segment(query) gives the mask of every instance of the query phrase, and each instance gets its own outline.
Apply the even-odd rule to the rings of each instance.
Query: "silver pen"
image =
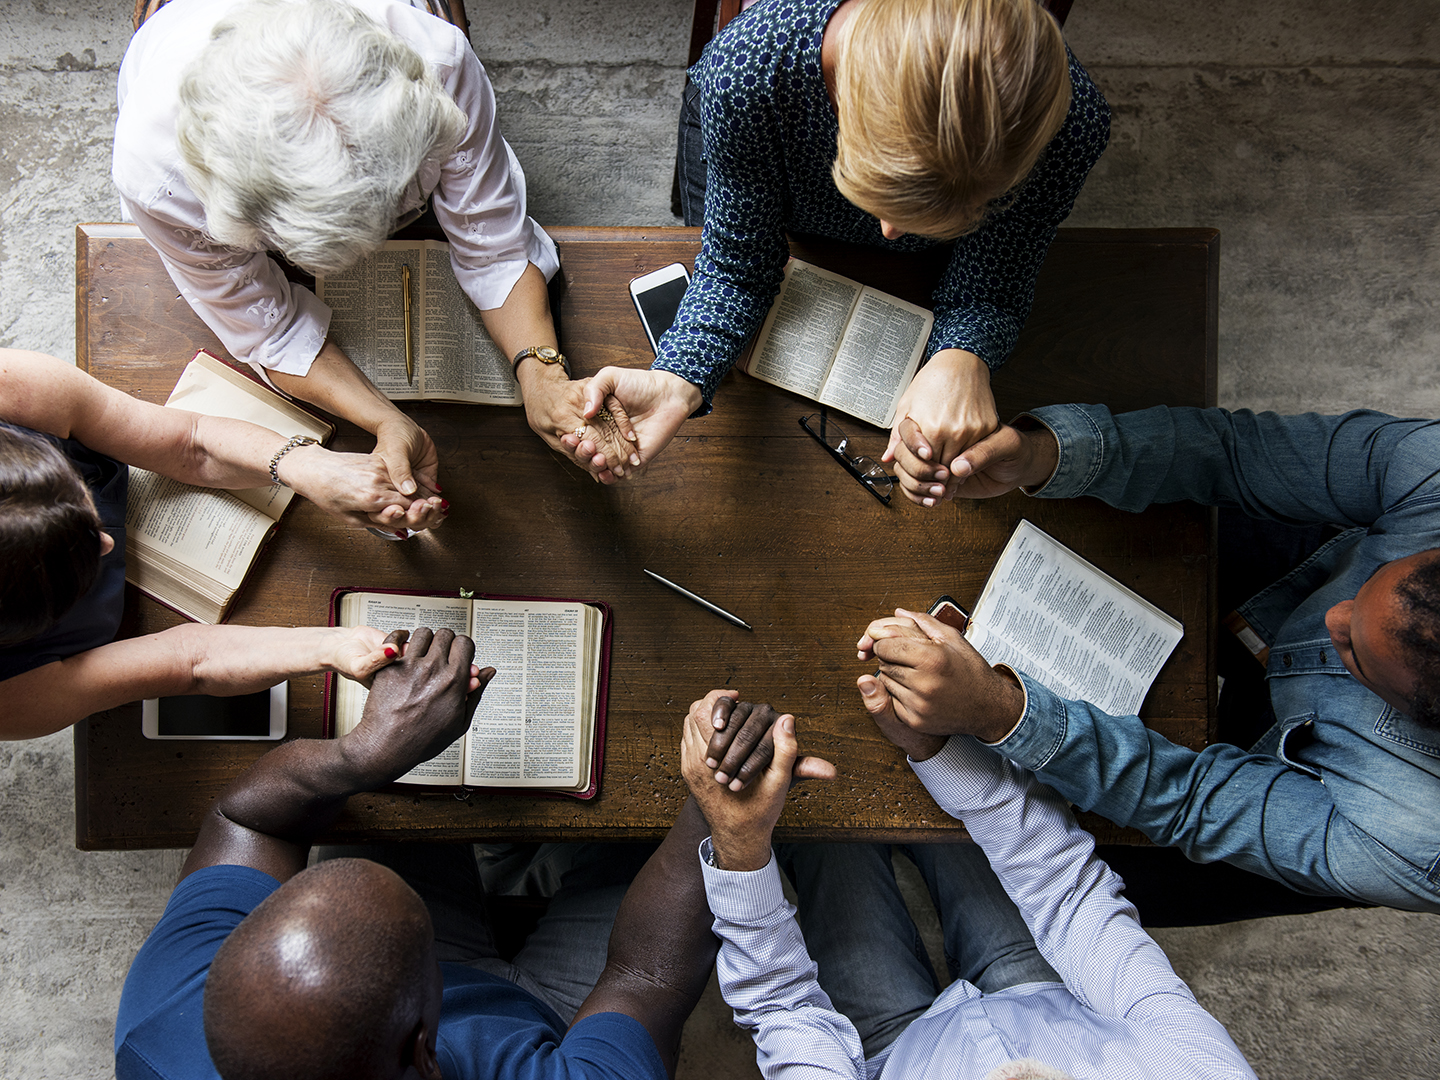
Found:
[[[665,578],[647,569],[643,569],[644,574],[696,603],[715,614],[748,631],[753,631],[752,626],[730,612]]]

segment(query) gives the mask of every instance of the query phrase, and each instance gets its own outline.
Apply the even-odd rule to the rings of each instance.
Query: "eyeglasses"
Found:
[[[836,461],[882,503],[889,506],[895,478],[887,473],[882,466],[869,457],[853,455],[849,449],[849,437],[834,423],[828,422],[826,409],[822,407],[820,413],[800,417],[799,422],[806,432],[826,449]],[[818,431],[812,425],[811,421],[818,421]]]

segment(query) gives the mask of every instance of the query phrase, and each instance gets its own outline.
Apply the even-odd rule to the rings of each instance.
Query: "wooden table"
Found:
[[[922,511],[898,496],[887,509],[860,487],[796,423],[814,405],[747,377],[730,375],[712,416],[687,423],[645,478],[611,487],[599,486],[545,448],[516,409],[439,404],[405,406],[436,440],[452,514],[443,530],[388,544],[339,524],[300,500],[255,570],[232,618],[248,625],[323,625],[335,586],[469,588],[491,593],[591,597],[609,601],[615,614],[608,739],[600,794],[595,801],[440,793],[368,794],[352,799],[332,838],[629,839],[661,836],[680,807],[679,724],[691,700],[722,686],[798,714],[802,746],[837,763],[840,779],[797,787],[779,824],[781,839],[939,840],[964,835],[930,800],[895,749],[880,737],[859,702],[854,642],[871,619],[898,606],[921,607],[942,591],[972,605],[1002,545],[1023,515],[1185,623],[1186,634],[1148,697],[1143,713],[1149,725],[1191,748],[1205,745],[1215,711],[1213,514],[1187,504],[1126,515],[1090,499],[1055,503],[1012,496]],[[1040,274],[1034,310],[1014,356],[994,381],[1002,416],[1049,402],[1104,400],[1114,408],[1214,404],[1218,238],[1213,230],[1062,230]],[[188,846],[204,810],[227,782],[268,748],[266,744],[146,741],[135,703],[90,718],[76,727],[77,846],[86,849]],[[196,348],[225,352],[176,291],[150,246],[128,225],[81,225],[77,231],[77,358],[92,375],[148,401],[162,402]],[[628,279],[672,261],[693,262],[699,230],[555,228],[565,274],[560,303],[561,342],[580,376],[607,364],[647,366],[651,356],[626,290]],[[835,245],[796,241],[796,253],[918,302],[925,302],[936,259],[851,258]],[[319,735],[322,678],[291,682],[289,730],[294,737]],[[680,582],[753,623],[753,634],[729,625],[644,578],[644,566]],[[152,633],[177,622],[176,616],[127,587],[125,634]],[[844,420],[864,451],[879,456],[885,434]],[[369,450],[369,437],[341,423],[336,449]],[[1120,831],[1092,819],[1108,840]]]

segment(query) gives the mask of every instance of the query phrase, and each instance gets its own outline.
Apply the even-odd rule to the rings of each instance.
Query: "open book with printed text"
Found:
[[[431,594],[403,591],[356,591],[341,589],[332,598],[332,625],[370,626],[386,632],[423,626],[468,635],[476,642],[475,665],[495,667],[497,673],[483,693],[467,733],[438,756],[413,768],[397,783],[552,791],[588,800],[596,794],[603,751],[609,651],[609,608],[598,602]],[[332,677],[327,712],[330,730],[338,737],[359,725],[369,691],[351,680]]]
[[[756,339],[738,366],[751,375],[881,427],[891,427],[899,400],[917,370],[934,322],[931,311],[793,257],[786,266],[784,280]]]
[[[1183,634],[1183,625],[1031,524],[1022,520],[1002,553],[983,590],[964,633],[967,639],[990,664],[1006,663],[1066,699],[1087,701],[1113,716],[1137,713],[1151,685]]]
[[[215,624],[226,617],[237,593],[295,493],[282,485],[232,491],[198,488],[133,466],[130,470],[126,522],[126,579],[146,594],[195,621]],[[305,435],[324,443],[333,435],[334,426],[297,406],[203,350],[186,366],[166,406],[247,421],[287,436]]]
[[[317,277],[316,296],[332,309],[329,336],[383,393],[393,400],[441,400],[515,406],[524,404],[510,363],[486,333],[478,310],[462,289],[451,267],[449,245],[441,241],[387,241],[381,249],[343,272]],[[405,355],[405,310],[402,266],[410,269],[413,384],[407,379]]]

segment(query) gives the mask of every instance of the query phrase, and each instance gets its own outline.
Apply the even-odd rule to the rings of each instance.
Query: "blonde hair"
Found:
[[[865,0],[842,30],[835,76],[839,132],[832,174],[840,193],[857,206],[910,232],[950,240],[976,228],[994,202],[1024,180],[1068,113],[1071,89],[1064,41],[1056,21],[1033,0]]]

